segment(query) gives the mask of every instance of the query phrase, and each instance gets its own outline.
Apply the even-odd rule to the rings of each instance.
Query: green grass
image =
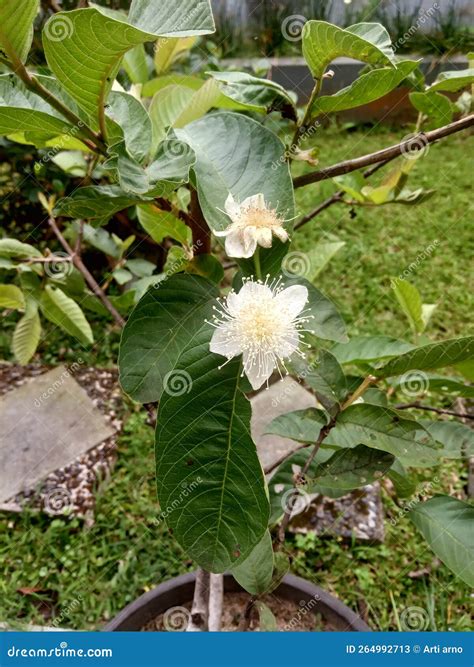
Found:
[[[387,205],[375,208],[357,207],[355,219],[351,219],[349,206],[334,204],[296,233],[294,246],[297,251],[308,251],[316,242],[338,239],[347,243],[317,280],[317,286],[337,303],[348,324],[351,334],[383,334],[401,337],[409,336],[407,323],[390,288],[390,278],[402,274],[428,246],[438,240],[440,245],[406,277],[420,290],[424,303],[439,303],[429,329],[433,338],[439,339],[467,335],[472,315],[472,291],[469,287],[470,266],[474,252],[474,238],[472,234],[472,162],[469,155],[473,140],[461,132],[431,146],[412,170],[408,184],[410,188],[436,189],[436,194],[428,201],[418,206]],[[376,150],[399,141],[407,132],[373,131],[362,130],[351,133],[320,129],[315,142],[321,148],[320,167]],[[336,188],[328,181],[297,190],[297,206],[301,216],[313,209]],[[380,177],[377,173],[369,182],[376,182]],[[385,173],[393,167],[393,163],[384,168]]]
[[[81,629],[97,629],[134,598],[159,583],[193,567],[162,523],[154,521],[158,515],[154,477],[153,434],[142,413],[133,413],[119,441],[119,458],[113,477],[98,499],[95,525],[87,530],[81,522],[24,513],[20,516],[0,515],[0,622],[51,624],[42,611],[54,602],[54,612],[60,626]],[[390,277],[401,273],[436,238],[441,242],[431,257],[422,262],[409,278],[421,291],[424,301],[440,303],[428,333],[436,339],[466,334],[473,304],[467,282],[473,249],[469,231],[471,171],[466,136],[455,135],[432,147],[416,166],[410,178],[410,187],[438,188],[435,197],[418,208],[389,206],[375,209],[357,209],[357,217],[351,221],[348,208],[338,204],[329,209],[295,235],[295,249],[305,252],[317,241],[338,238],[347,244],[317,280],[317,285],[338,304],[346,319],[351,333],[381,333],[409,338],[408,328],[389,287]],[[385,544],[374,546],[348,545],[336,540],[300,536],[288,539],[287,546],[293,555],[292,571],[322,585],[356,610],[362,599],[367,607],[369,622],[374,629],[399,630],[398,619],[406,607],[421,607],[429,613],[429,629],[467,630],[469,626],[467,587],[437,560],[406,517],[389,524],[399,511],[390,495],[384,491],[383,500],[388,519]],[[321,166],[394,143],[404,132],[348,132],[321,130]],[[99,322],[94,324],[99,344],[89,353],[81,351],[86,363],[104,365],[115,362],[118,336],[110,336]],[[62,334],[48,330],[42,360],[53,363],[76,358],[78,352]],[[428,471],[440,479],[435,492],[459,492],[465,483],[465,469],[455,463],[437,471]],[[334,190],[329,182],[298,190],[297,197],[300,214],[306,213]],[[411,571],[428,569],[427,574],[416,579],[408,576]],[[21,594],[18,589],[37,589],[33,594]]]

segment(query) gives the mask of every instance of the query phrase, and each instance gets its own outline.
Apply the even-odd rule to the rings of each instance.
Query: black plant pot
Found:
[[[195,573],[189,573],[170,580],[144,594],[128,605],[109,623],[105,626],[104,631],[138,631],[151,620],[171,608],[181,606],[192,599],[194,593]],[[339,600],[322,589],[303,579],[292,575],[286,575],[274,593],[281,598],[299,604],[305,602],[312,613],[319,613],[338,631],[371,631],[368,625],[355,613]],[[224,574],[224,586],[225,592],[238,592],[243,590],[230,574]]]

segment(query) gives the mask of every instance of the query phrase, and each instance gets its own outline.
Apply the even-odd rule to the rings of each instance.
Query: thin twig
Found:
[[[222,574],[216,574],[210,573],[209,600],[209,611],[208,628],[210,632],[217,632],[221,631],[224,593],[224,579]]]
[[[400,410],[413,408],[421,410],[430,411],[438,414],[454,416],[463,419],[467,419],[474,420],[474,416],[467,413],[462,413],[455,411],[423,405],[417,402],[412,402],[414,403],[400,404],[395,406],[395,410],[396,409]]]
[[[65,250],[70,256],[74,265],[83,276],[85,280],[93,292],[100,300],[110,313],[118,325],[122,328],[125,324],[125,321],[120,314],[115,308],[110,301],[93,276],[84,264],[80,256],[75,254],[73,250],[62,234],[55,220],[51,215],[48,222],[55,235]]]
[[[197,632],[206,631],[208,627],[209,601],[209,592],[210,576],[209,572],[199,568],[196,574],[195,587],[190,617],[187,628],[187,632]]]
[[[303,449],[310,447],[312,443],[305,443],[286,453],[270,464],[264,468],[264,474],[267,475],[269,474],[283,463],[291,456],[297,452]]]
[[[360,157],[338,163],[321,170],[316,171],[305,174],[294,179],[294,187],[299,188],[317,182],[328,179],[360,169],[373,164],[392,159],[401,155],[422,150],[429,144],[450,135],[466,129],[474,125],[474,114],[471,115],[432,131],[419,133],[404,141],[376,152],[364,155]]]
[[[373,384],[377,382],[377,378],[372,375],[368,375],[363,381],[360,385],[347,399],[341,407],[341,411],[345,410],[357,400],[362,397],[366,390]]]

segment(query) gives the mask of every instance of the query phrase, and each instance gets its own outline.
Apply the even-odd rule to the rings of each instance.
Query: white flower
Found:
[[[226,237],[225,246],[228,257],[250,258],[254,253],[258,245],[267,248],[272,247],[272,234],[284,242],[288,241],[289,236],[283,225],[283,220],[278,216],[277,212],[266,204],[263,194],[258,194],[247,198],[240,204],[236,202],[230,193],[225,204],[225,210],[232,222],[226,230],[214,232],[216,236]]]
[[[268,284],[248,279],[238,293],[232,291],[220,305],[213,324],[216,328],[210,344],[210,351],[225,356],[229,360],[239,355],[243,355],[243,370],[255,390],[267,382],[276,367],[280,372],[280,364],[286,371],[284,360],[296,352],[304,357],[302,352],[298,350],[301,339],[302,327],[308,318],[300,317],[308,298],[308,290],[303,286],[297,284],[284,289],[280,284],[280,279],[274,283]]]

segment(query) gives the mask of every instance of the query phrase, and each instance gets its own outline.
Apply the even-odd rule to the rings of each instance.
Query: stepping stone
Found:
[[[333,499],[317,494],[301,513],[293,517],[289,526],[290,531],[296,533],[314,532],[319,535],[337,536],[349,540],[355,538],[363,541],[382,542],[384,538],[383,507],[380,496],[380,485],[376,483],[357,490],[337,499]],[[292,378],[287,377],[282,381],[278,381],[270,385],[269,389],[262,390],[251,399],[252,411],[251,430],[263,468],[267,468],[286,454],[290,453],[300,446],[293,440],[273,435],[264,435],[266,428],[273,419],[287,412],[315,407],[317,403],[315,396]]]
[[[50,370],[44,367],[20,367],[1,364],[0,371],[0,414],[0,509],[13,511],[27,501],[35,507],[39,507],[53,515],[67,513],[85,516],[94,505],[93,491],[99,478],[107,477],[115,458],[115,435],[121,424],[114,411],[107,404],[117,382],[116,371],[100,371],[75,364],[69,369],[63,366]]]

